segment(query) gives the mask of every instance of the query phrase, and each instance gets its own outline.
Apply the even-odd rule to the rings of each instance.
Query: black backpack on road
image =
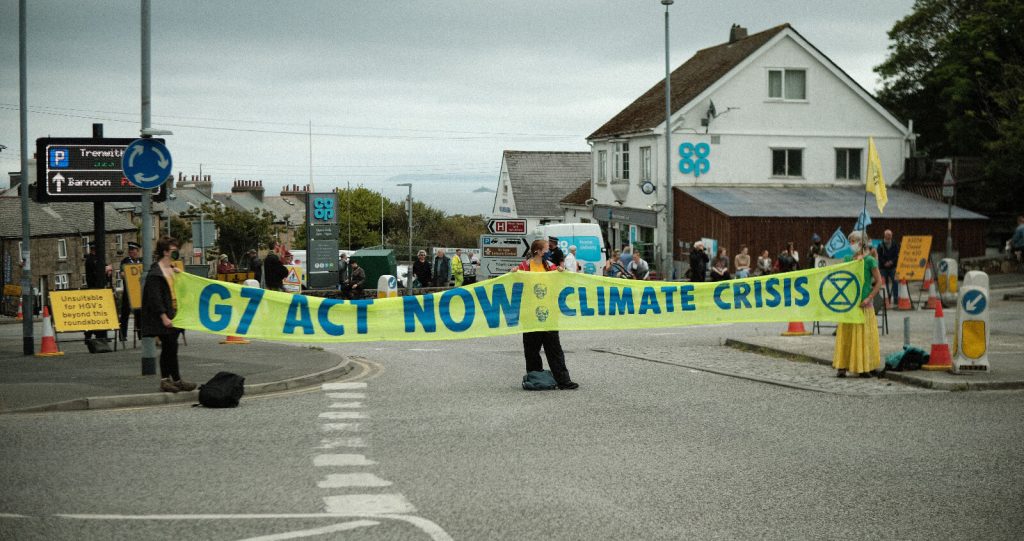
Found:
[[[245,378],[236,374],[225,372],[219,372],[199,388],[199,401],[202,406],[210,408],[230,408],[237,407],[244,392],[244,386]]]

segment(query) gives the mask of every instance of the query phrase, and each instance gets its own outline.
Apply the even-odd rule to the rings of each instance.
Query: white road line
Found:
[[[361,423],[326,423],[321,425],[321,431],[350,431],[357,432],[361,430]]]
[[[319,418],[330,419],[363,419],[367,418],[366,414],[360,412],[344,411],[332,411],[319,414]]]
[[[362,408],[362,402],[336,402],[338,403],[333,403],[328,407],[333,408]]]
[[[324,498],[325,508],[326,513],[343,513],[365,515],[400,513],[416,513],[415,507],[401,494],[351,494],[353,495],[330,496]]]
[[[365,518],[394,520],[406,522],[415,526],[426,533],[435,541],[454,541],[439,525],[422,517],[397,514],[386,514],[370,515],[341,512],[339,513],[294,513],[264,514],[196,514],[144,515],[113,515],[91,514],[55,514],[54,517],[75,520],[141,520],[158,521],[219,520],[249,520],[268,519],[272,520],[293,519]]]
[[[319,467],[324,466],[365,466],[378,464],[376,462],[365,458],[365,455],[359,454],[322,454],[314,457],[314,465]]]
[[[323,383],[321,387],[323,391],[339,391],[346,390],[363,389],[367,388],[367,383],[363,382],[343,382],[339,383]]]
[[[417,352],[437,352],[444,351],[443,349],[425,348],[411,348],[406,351]]]
[[[24,515],[8,513],[0,513],[0,518],[31,518],[31,517]]]
[[[326,438],[321,440],[321,445],[316,448],[321,449],[332,449],[342,447],[366,447],[367,445],[364,439],[359,437],[352,437],[348,438],[340,438],[328,439]]]
[[[382,479],[375,475],[370,473],[348,473],[344,474],[330,474],[317,484],[319,488],[369,487],[382,487],[391,486],[392,482]]]
[[[317,536],[337,532],[351,530],[363,527],[380,525],[378,521],[360,520],[359,521],[347,522],[319,528],[304,530],[300,530],[278,534],[247,538],[240,541],[282,541],[299,538]]]
[[[327,393],[327,397],[333,399],[338,399],[342,400],[347,399],[366,399],[366,393]]]

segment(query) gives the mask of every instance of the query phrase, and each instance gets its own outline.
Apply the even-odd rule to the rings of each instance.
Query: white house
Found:
[[[912,131],[886,110],[839,67],[787,23],[749,36],[744,28],[733,25],[727,42],[697,52],[671,74],[671,184],[677,193],[689,187],[760,187],[795,191],[812,186],[834,188],[838,198],[856,193],[857,208],[850,211],[854,217],[860,209],[866,168],[868,137],[874,137],[888,185],[900,178],[912,144]],[[630,241],[641,246],[647,258],[660,262],[665,249],[666,207],[665,89],[662,80],[587,137],[592,149],[594,217],[605,226],[609,241],[617,247]],[[675,192],[672,197],[675,213],[674,231],[685,231],[687,216],[680,214]],[[680,242],[675,243],[674,259],[681,260]]]
[[[491,216],[526,219],[528,231],[542,224],[563,222],[565,213],[559,202],[590,179],[592,170],[589,152],[512,151],[507,149],[503,154],[497,190]]]

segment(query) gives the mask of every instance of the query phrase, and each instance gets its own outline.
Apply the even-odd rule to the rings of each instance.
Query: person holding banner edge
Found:
[[[161,380],[159,386],[161,392],[193,391],[197,384],[181,379],[177,355],[178,349],[177,339],[180,329],[175,328],[172,321],[177,312],[177,302],[174,292],[174,274],[180,271],[172,264],[178,257],[179,242],[171,237],[163,237],[156,243],[155,254],[156,259],[146,276],[143,290],[142,315],[142,336],[159,337],[161,345],[160,363]]]
[[[579,384],[572,381],[566,366],[564,353],[560,343],[558,331],[537,331],[523,333],[524,352],[527,372],[543,371],[543,363],[539,352],[543,347],[548,364],[560,390],[573,390],[578,388]],[[543,239],[535,239],[531,245],[530,251],[531,257],[523,262],[513,271],[536,272],[561,271],[552,261],[545,260],[545,256],[548,251],[548,243]]]
[[[882,281],[877,262],[871,255],[871,242],[866,233],[859,231],[852,231],[848,238],[854,255],[844,259],[848,261],[860,259],[864,260],[864,274],[860,277],[862,282],[859,294],[859,307],[864,313],[864,323],[838,323],[832,367],[837,369],[836,377],[843,378],[849,373],[857,374],[861,377],[870,377],[877,374],[881,363],[878,329],[873,300],[880,290]]]
[[[135,318],[136,328],[139,328],[140,316],[139,310],[132,310],[127,286],[128,275],[125,270],[125,265],[136,264],[142,264],[142,260],[139,255],[140,245],[134,242],[128,242],[128,255],[121,260],[120,265],[120,277],[124,285],[120,305],[121,309],[119,313],[119,338],[121,342],[127,342],[127,329],[130,316],[134,314]]]

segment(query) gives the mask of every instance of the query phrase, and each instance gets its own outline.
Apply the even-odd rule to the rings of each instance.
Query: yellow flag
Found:
[[[866,180],[866,191],[875,194],[876,202],[880,213],[882,213],[888,200],[885,181],[879,157],[872,137],[869,137],[868,147],[868,158]]]

